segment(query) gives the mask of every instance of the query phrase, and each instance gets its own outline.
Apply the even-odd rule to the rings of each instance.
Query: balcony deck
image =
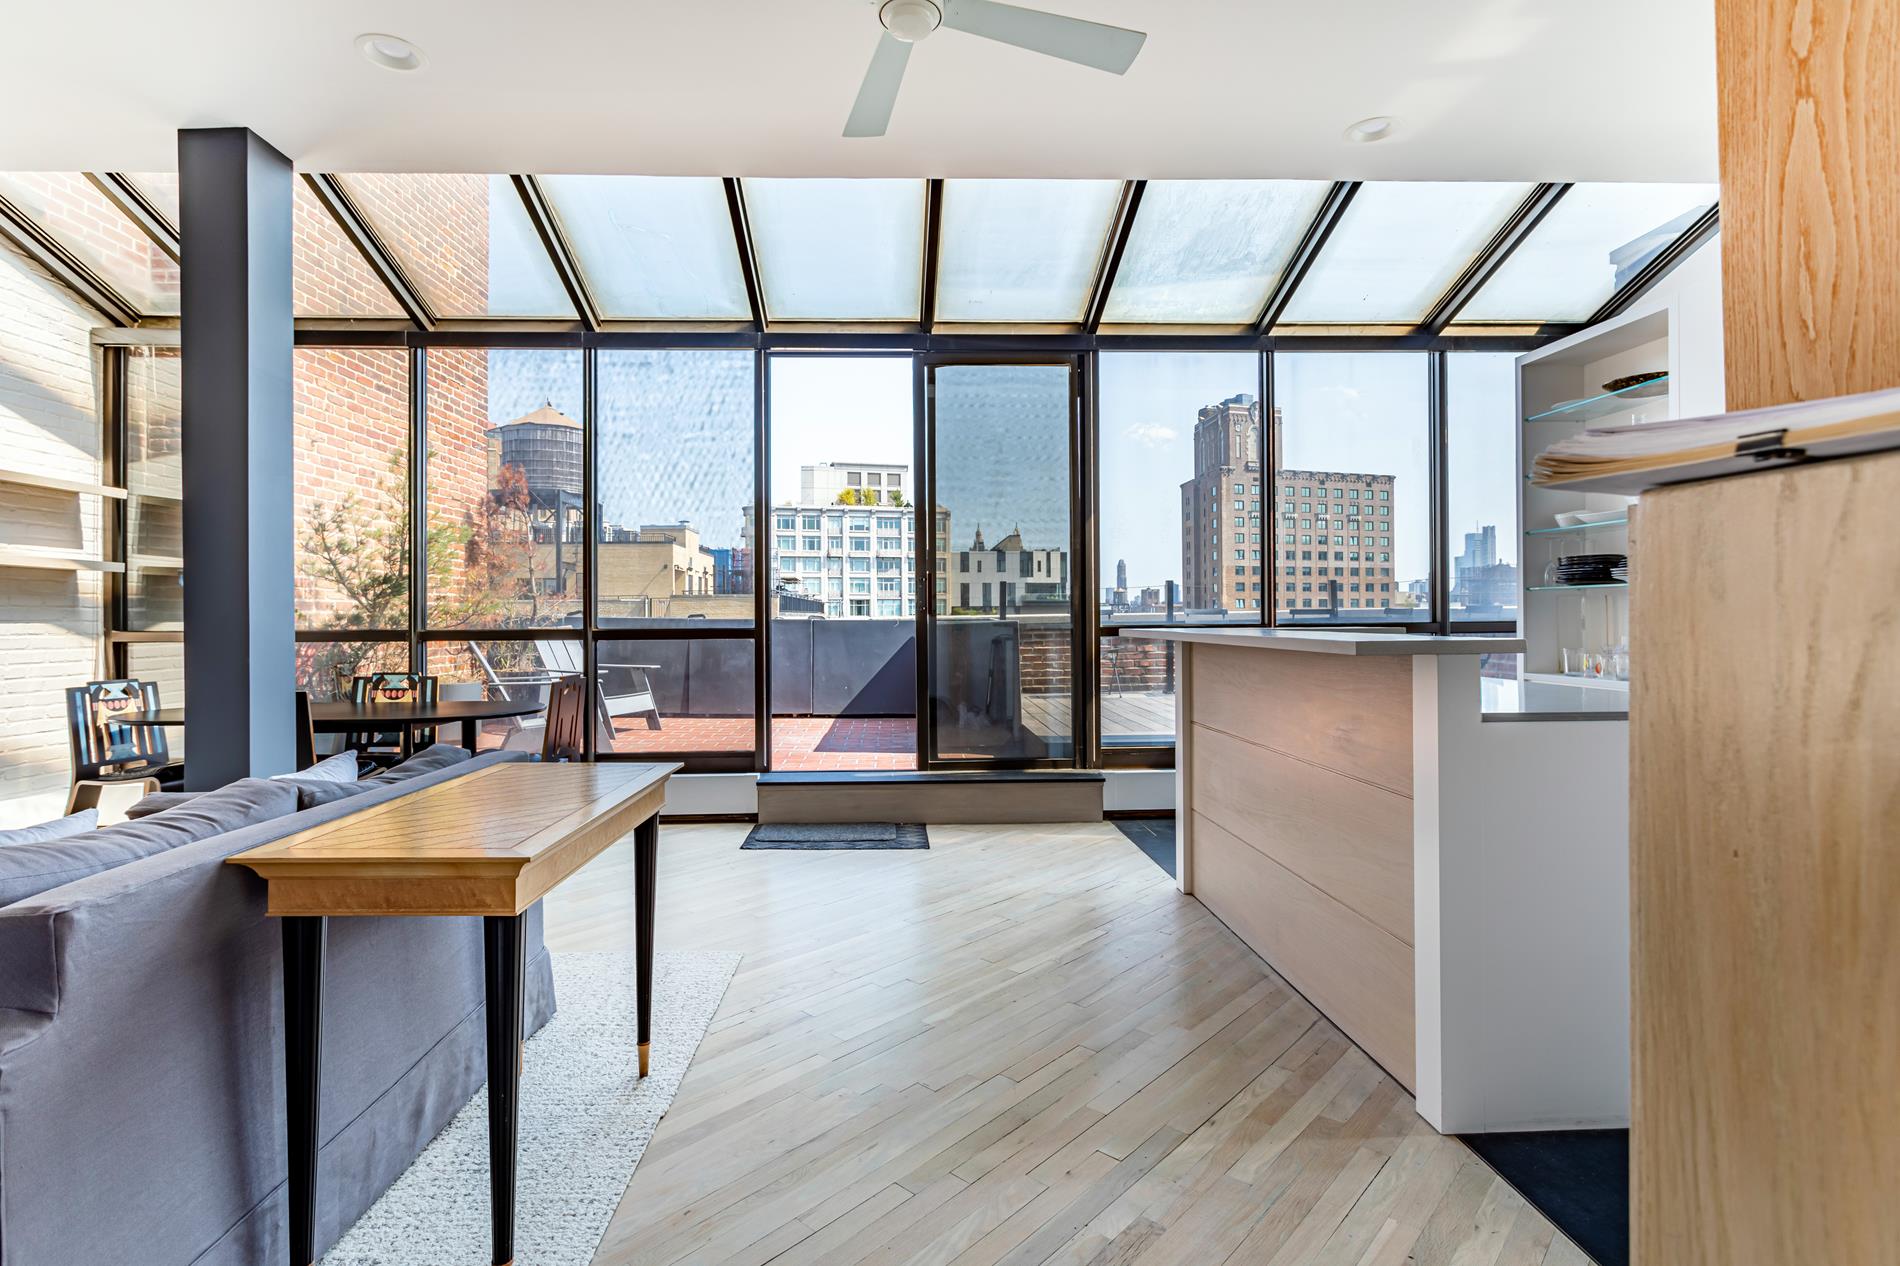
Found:
[[[828,770],[904,770],[916,768],[916,731],[913,717],[800,717],[778,716],[773,719],[774,768],[787,771]],[[748,716],[665,716],[659,730],[651,729],[641,717],[616,718],[612,751],[630,755],[691,752],[742,753],[753,750],[754,721]],[[1172,736],[1174,724],[1174,696],[1164,692],[1126,692],[1101,698],[1104,741],[1112,744],[1150,736]],[[1069,730],[1070,701],[1066,696],[1024,696],[1023,715],[1026,726],[1040,735],[1061,735]],[[501,746],[507,731],[499,724],[491,723],[481,738],[483,751]]]

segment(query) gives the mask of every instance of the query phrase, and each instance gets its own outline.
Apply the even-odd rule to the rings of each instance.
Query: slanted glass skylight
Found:
[[[177,173],[172,172],[128,174],[128,178],[152,205],[163,214],[174,228],[180,225],[179,207],[179,185]]]
[[[574,309],[511,181],[507,176],[470,174],[348,174],[337,178],[434,311],[443,317],[574,317]]]
[[[357,319],[362,318],[401,318],[405,315],[400,305],[301,177],[294,182],[293,205],[293,306],[296,317]],[[149,187],[140,182],[140,189],[149,193]]]
[[[916,321],[920,317],[926,188],[923,180],[748,178],[742,181],[747,215],[767,318],[782,321]]]
[[[138,312],[151,315],[176,315],[179,311],[179,266],[83,175],[76,173],[0,173],[0,194],[86,266]]]
[[[1585,321],[1624,283],[1673,242],[1717,199],[1718,187],[1710,184],[1581,184],[1571,187],[1456,317],[1457,322]]]
[[[1082,320],[1121,192],[1121,182],[1110,180],[1017,180],[951,179],[944,185],[936,318],[940,322],[997,323],[1077,323]]]
[[[540,183],[557,215],[596,304],[606,318],[629,320],[751,320],[751,310],[722,180],[710,177],[673,177],[561,175],[542,177]]]
[[[1331,187],[1326,181],[1274,181],[1168,180],[1148,182],[1102,316],[1105,323],[1249,324],[1258,318],[1286,265]]]
[[[1412,324],[1423,318],[1534,188],[1523,183],[1425,182],[1370,182],[1361,186],[1283,314],[1285,323]]]

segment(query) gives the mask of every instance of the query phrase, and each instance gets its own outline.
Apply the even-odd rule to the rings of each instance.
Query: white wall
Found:
[[[1673,307],[1671,327],[1673,343],[1671,373],[1675,388],[1677,417],[1695,417],[1726,410],[1721,259],[1721,237],[1718,233],[1665,277],[1627,311],[1632,318]]]
[[[99,574],[0,568],[0,828],[45,820],[63,811],[70,775],[69,752],[63,718],[63,689],[99,675],[103,584]],[[103,320],[10,245],[0,241],[0,467],[85,480],[100,479],[99,355],[90,344],[90,331]],[[96,558],[100,549],[100,499],[0,484],[0,543],[82,550]]]
[[[1611,720],[1483,722],[1480,715],[1477,657],[1423,656],[1414,658],[1415,920],[1419,1111],[1445,1134],[1629,1124],[1629,1039],[1628,722]]]

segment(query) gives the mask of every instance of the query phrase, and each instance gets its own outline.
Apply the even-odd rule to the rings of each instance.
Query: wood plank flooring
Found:
[[[742,950],[745,958],[676,1099],[611,1221],[594,1266],[897,1266],[1242,1266],[1580,1266],[1589,1260],[1457,1141],[1440,1137],[1416,1116],[1409,1096],[1109,824],[1022,827],[932,827],[929,852],[740,852],[741,825],[674,825],[662,828],[659,947]],[[631,855],[621,842],[547,899],[546,937],[554,950],[632,947]]]

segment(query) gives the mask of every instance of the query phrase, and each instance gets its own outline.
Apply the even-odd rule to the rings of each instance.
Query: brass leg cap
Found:
[[[640,1043],[638,1047],[638,1062],[639,1076],[643,1078],[649,1075],[650,1059],[650,1043]]]

